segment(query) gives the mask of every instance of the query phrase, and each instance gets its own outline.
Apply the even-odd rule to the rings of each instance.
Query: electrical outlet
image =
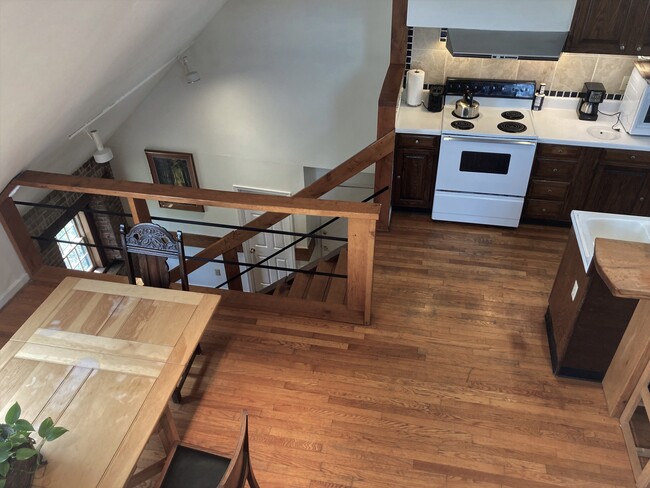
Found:
[[[576,301],[575,300],[579,287],[577,280],[574,283],[571,293],[571,297],[572,301]]]
[[[629,81],[630,77],[629,75],[625,76],[624,75],[620,88],[620,90],[623,91],[625,90]]]

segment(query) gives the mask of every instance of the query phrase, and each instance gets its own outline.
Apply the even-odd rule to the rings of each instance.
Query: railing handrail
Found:
[[[340,217],[378,220],[379,205],[375,204],[306,198],[231,192],[219,190],[190,188],[167,185],[61,174],[28,170],[15,177],[13,183],[18,186],[109,196],[212,206],[224,208],[246,209],[270,212],[330,217]]]

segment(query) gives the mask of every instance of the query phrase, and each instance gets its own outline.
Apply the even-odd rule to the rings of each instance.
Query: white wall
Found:
[[[153,2],[137,0],[0,0],[0,191],[18,173],[26,168],[65,173],[71,173],[83,164],[93,152],[94,146],[88,137],[82,134],[68,141],[68,136],[184,50],[222,6],[225,0],[157,0]],[[0,228],[0,307],[4,304],[28,278],[4,232]],[[155,77],[93,125],[106,140],[156,83]]]
[[[332,168],[375,140],[378,95],[389,61],[391,0],[230,0],[196,40],[188,56],[190,67],[199,72],[202,80],[192,85],[185,84],[180,66],[174,67],[109,141],[115,155],[113,166],[117,178],[139,181],[152,181],[143,149],[150,148],[191,152],[194,156],[201,187],[233,191],[233,184],[294,193],[304,187],[303,166]],[[209,209],[205,214],[162,209],[150,203],[152,214],[237,224],[237,211]],[[226,231],[193,228],[192,232],[220,235]],[[305,227],[303,220],[295,223],[298,231]]]

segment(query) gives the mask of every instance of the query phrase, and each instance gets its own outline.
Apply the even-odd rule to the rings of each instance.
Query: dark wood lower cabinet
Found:
[[[600,162],[589,193],[585,208],[590,211],[648,216],[650,212],[650,163],[642,163],[625,162],[605,159]]]
[[[393,183],[392,204],[394,208],[425,210],[431,211],[432,206],[439,149],[439,137],[428,136],[398,135],[394,169]]]
[[[603,379],[639,300],[614,297],[592,264],[589,272],[585,272],[575,234],[572,229],[549,300],[549,305],[546,315],[546,323],[553,370],[556,375],[599,381]]]
[[[650,152],[547,144],[539,144],[534,163],[523,213],[524,219],[569,223],[571,210],[585,210],[598,212],[650,216]]]

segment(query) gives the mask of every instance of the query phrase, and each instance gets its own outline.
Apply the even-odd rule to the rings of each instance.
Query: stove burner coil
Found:
[[[506,111],[501,114],[502,117],[508,120],[520,120],[524,118],[524,114],[518,111],[514,110],[509,110],[511,111]]]
[[[469,130],[474,128],[474,124],[470,122],[462,120],[452,121],[451,126],[452,128],[460,130]]]
[[[527,129],[526,125],[518,122],[513,122],[510,121],[506,122],[498,123],[497,128],[502,131],[509,133],[518,133],[526,131]]]

